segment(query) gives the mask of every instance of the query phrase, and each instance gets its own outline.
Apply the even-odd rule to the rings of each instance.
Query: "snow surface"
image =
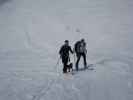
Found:
[[[133,38],[133,28],[132,30],[133,22],[133,16],[132,12],[133,6],[133,0],[0,0],[0,100],[68,100],[133,100]],[[58,67],[56,64],[59,57],[58,52],[59,48],[63,43],[65,39],[69,39],[72,47],[75,42],[81,38],[85,38],[87,45],[88,52],[87,56],[87,60],[88,64],[93,64],[94,70],[79,71],[74,75],[62,75],[62,65],[60,60]],[[74,63],[73,55],[71,55],[72,60]],[[79,66],[82,68],[82,61]]]

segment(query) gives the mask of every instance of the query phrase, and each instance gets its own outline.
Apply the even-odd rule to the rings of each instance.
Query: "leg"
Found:
[[[88,67],[87,66],[86,55],[85,53],[81,54],[83,55],[84,64],[84,68]]]
[[[63,67],[63,73],[66,73],[66,67],[64,66],[66,66],[64,62]]]
[[[63,73],[67,73],[67,63],[64,64]]]
[[[64,64],[63,69],[63,73],[67,73],[67,68],[68,58],[67,57],[63,59],[63,66]]]
[[[76,65],[76,69],[78,72],[79,67],[78,69],[78,66],[81,56],[80,54],[77,54],[77,58]]]

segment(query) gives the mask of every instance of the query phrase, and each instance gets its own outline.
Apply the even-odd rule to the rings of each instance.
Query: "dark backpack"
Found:
[[[75,52],[78,53],[86,53],[86,43],[84,43],[79,41],[77,42],[76,43],[74,47]]]
[[[82,42],[80,43],[79,52],[82,53],[86,53],[86,43]]]

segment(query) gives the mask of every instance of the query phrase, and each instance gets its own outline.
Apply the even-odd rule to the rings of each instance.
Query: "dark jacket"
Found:
[[[63,45],[60,49],[59,53],[61,57],[69,57],[69,52],[73,53],[73,52],[70,46],[64,45]]]

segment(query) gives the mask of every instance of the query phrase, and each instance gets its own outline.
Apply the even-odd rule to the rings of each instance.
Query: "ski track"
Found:
[[[108,57],[110,56],[94,61],[93,66],[90,66],[95,69],[93,70],[89,70],[81,71],[77,72],[73,75],[70,74],[64,75],[61,73],[62,69],[61,66],[63,65],[59,65],[55,71],[55,66],[53,67],[54,71],[51,67],[49,71],[49,69],[43,68],[38,66],[38,68],[34,68],[34,67],[31,69],[32,64],[27,66],[28,67],[21,68],[20,69],[18,65],[18,68],[8,69],[7,71],[3,72],[0,73],[0,79],[3,80],[3,83],[6,82],[5,86],[3,85],[2,84],[4,90],[4,88],[9,91],[8,96],[11,96],[12,99],[23,100],[52,100],[53,97],[57,100],[89,100],[98,100],[99,98],[105,100],[119,100],[117,99],[126,100],[132,100],[132,96],[133,92],[132,87],[133,83],[132,68],[129,66],[132,66],[132,59],[129,58],[131,57]],[[14,61],[16,59],[11,59],[14,60],[12,61],[8,62],[12,64],[16,63]],[[2,91],[2,87],[0,87],[0,94]],[[9,98],[5,96],[6,100]],[[25,59],[28,60],[30,59]]]
[[[39,90],[41,91],[37,93],[39,94],[34,95],[32,100],[40,100],[41,97],[46,95],[47,93],[51,88],[50,87],[56,82],[52,81],[51,81],[48,86],[47,89],[44,89],[42,86],[42,90]]]

